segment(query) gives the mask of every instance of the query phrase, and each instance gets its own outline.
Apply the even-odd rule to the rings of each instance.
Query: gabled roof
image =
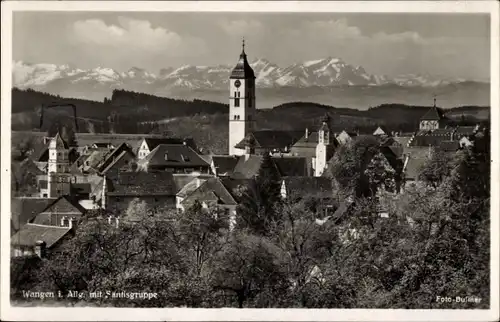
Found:
[[[380,151],[384,156],[393,169],[395,170],[397,174],[401,173],[403,169],[404,161],[395,154],[393,150],[389,147],[382,147],[381,146]]]
[[[200,186],[209,179],[193,178],[188,184],[184,185],[176,195],[183,198],[187,197],[192,193]]]
[[[11,237],[11,245],[18,246],[35,246],[38,241],[44,241],[47,248],[51,248],[59,241],[71,231],[71,228],[67,227],[50,226],[44,225],[40,225],[28,223],[21,228],[15,235]]]
[[[213,175],[207,174],[195,174],[197,175],[186,173],[173,173],[172,175],[175,183],[176,188],[176,192],[179,192],[185,186],[191,182],[194,178],[198,178],[204,180],[208,179],[213,177]]]
[[[290,147],[294,144],[304,135],[304,131],[292,131],[270,130],[263,130],[259,131],[255,131],[249,134],[248,136],[251,136],[255,143],[255,148],[272,149],[279,149],[287,147]],[[240,149],[244,149],[249,138],[247,136],[235,146],[236,148]]]
[[[382,134],[391,135],[391,133],[389,129],[386,125],[380,125],[373,129],[373,135],[378,135],[377,132],[381,131],[384,132],[379,134]]]
[[[294,147],[301,147],[316,148],[316,147],[318,143],[318,132],[310,132],[307,137],[307,139],[305,135],[300,138],[293,146]]]
[[[203,182],[200,186],[195,189],[188,195],[185,198],[182,202],[185,205],[193,203],[196,201],[203,202],[216,202],[220,204],[229,205],[234,205],[238,204],[226,187],[224,186],[219,178],[212,178]]]
[[[232,174],[231,175],[232,178],[247,179],[253,178],[254,176],[258,174],[262,160],[262,155],[251,155],[247,158],[244,156],[240,156]]]
[[[61,196],[54,201],[40,213],[50,213],[69,214],[73,214],[80,215],[84,214],[86,210],[82,207],[79,203],[68,196]]]
[[[414,181],[418,180],[418,177],[421,171],[422,166],[424,165],[427,160],[426,158],[414,158],[410,157],[406,163],[404,170],[404,176],[406,180],[414,180]]]
[[[237,156],[223,155],[216,155],[212,156],[212,161],[217,173],[217,175],[230,175],[234,170],[239,159]]]
[[[331,179],[324,177],[291,176],[293,177],[282,177],[285,184],[287,195],[291,194],[299,196],[303,196],[307,194],[312,194],[316,196],[320,196],[324,197],[333,196],[333,192]]]
[[[275,163],[280,175],[283,176],[307,176],[307,157],[299,157],[283,156],[281,157],[272,157],[273,162]]]
[[[108,195],[119,196],[145,196],[150,195],[175,196],[177,191],[175,182],[172,173],[166,172],[119,172],[112,176],[109,176]]]
[[[472,135],[472,134],[476,133],[476,126],[459,126],[455,129],[455,133],[456,135],[461,137],[462,136]]]
[[[196,149],[196,146],[193,139],[189,138],[184,139],[182,138],[177,138],[172,137],[168,138],[145,138],[146,143],[151,152],[153,150],[159,145],[164,144],[170,144],[181,145],[185,144],[191,146],[191,148]]]
[[[438,121],[443,119],[444,118],[444,114],[442,110],[440,108],[433,106],[428,110],[425,115],[421,117],[421,120],[434,120]]]
[[[11,219],[12,227],[16,232],[23,225],[27,223],[37,215],[45,209],[57,199],[53,198],[22,198],[12,198],[11,203]]]
[[[160,144],[143,159],[138,162],[143,164],[146,163],[150,166],[182,167],[198,167],[209,166],[209,164],[204,160],[190,147],[186,145],[170,144]]]
[[[234,199],[238,202],[240,201],[243,196],[243,191],[252,185],[252,184],[256,182],[252,179],[239,179],[224,177],[226,178],[219,178],[220,181],[231,194]]]
[[[244,46],[243,44],[243,49],[241,53],[238,61],[236,65],[233,69],[230,76],[231,79],[255,79],[255,75],[253,70],[249,64],[247,60],[247,58],[246,54],[244,50]]]
[[[280,176],[307,176],[307,157],[283,156],[273,156],[271,158]],[[244,156],[240,156],[238,161],[231,176],[232,178],[245,179],[250,179],[257,175],[261,165],[263,157],[262,155],[251,155],[247,158]]]
[[[69,146],[67,142],[60,136],[59,131],[53,139],[54,142],[55,140],[55,148],[60,149],[69,149]]]

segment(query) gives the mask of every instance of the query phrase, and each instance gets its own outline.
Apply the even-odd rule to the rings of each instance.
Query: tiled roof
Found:
[[[284,156],[282,157],[272,157],[272,159],[276,165],[281,176],[307,176],[307,158],[303,157],[296,157]]]
[[[460,145],[459,141],[442,141],[441,143],[440,141],[439,149],[446,152],[453,152],[457,151],[460,147]]]
[[[131,155],[135,157],[135,156],[128,144],[124,143],[121,144],[106,155],[99,166],[99,171],[103,171],[107,168],[108,168],[111,163],[113,163],[113,159],[115,158],[116,159],[120,157],[123,153],[124,152],[130,153]]]
[[[281,176],[307,176],[307,157],[283,156],[276,157],[272,156],[272,160]],[[261,155],[250,155],[248,159],[244,156],[240,156],[232,175],[231,176],[232,178],[249,179],[257,175],[261,165],[263,156]]]
[[[186,145],[170,144],[160,144],[143,159],[139,162],[145,163],[149,166],[179,167],[198,167],[209,166],[209,164],[204,160],[190,147]]]
[[[77,214],[79,215],[84,214],[86,210],[76,201],[71,198],[67,196],[61,196],[54,201],[40,213],[49,213],[72,214]]]
[[[311,147],[315,148],[317,146],[318,142],[318,132],[312,132],[310,133],[309,133],[307,139],[305,135],[300,138],[293,146],[296,147]]]
[[[458,136],[465,136],[474,134],[476,131],[476,126],[458,126],[455,130],[455,134]]]
[[[213,175],[205,174],[197,174],[197,175],[181,173],[173,173],[172,175],[175,183],[176,188],[176,192],[178,192],[183,189],[182,188],[188,184],[195,178],[199,178],[203,180],[205,180],[213,177]]]
[[[213,156],[212,157],[212,161],[216,169],[218,175],[223,175],[227,174],[227,175],[231,174],[234,170],[239,159],[235,156],[223,155],[215,155]]]
[[[247,60],[247,58],[246,54],[243,50],[236,65],[233,69],[230,76],[231,79],[255,79],[255,75],[253,70],[249,64]]]
[[[187,197],[203,184],[203,183],[207,181],[209,179],[193,178],[188,184],[184,185],[181,189],[176,195],[183,198]]]
[[[243,195],[242,192],[249,187],[256,182],[252,179],[239,179],[229,178],[225,177],[227,178],[219,178],[220,181],[224,186],[231,194],[234,199],[238,202],[240,201]]]
[[[438,146],[443,141],[450,140],[451,136],[454,130],[450,128],[448,129],[437,129],[431,132],[429,131],[421,131],[415,136],[409,146]]]
[[[287,194],[302,195],[308,194],[321,195],[325,197],[331,196],[333,195],[332,184],[331,179],[323,177],[300,177],[297,176],[293,177],[283,177],[287,191]]]
[[[393,137],[393,141],[394,140],[400,144],[404,147],[406,147],[411,138],[411,136],[395,136],[397,137]]]
[[[33,224],[28,223],[21,228],[15,235],[11,237],[11,245],[19,246],[35,246],[38,241],[44,241],[47,248],[51,248],[55,244],[71,231],[71,228],[67,227],[50,226]]]
[[[57,199],[53,198],[13,198],[11,202],[11,219],[12,225],[15,231],[16,231],[23,225],[27,223],[46,208]]]
[[[432,107],[432,108],[428,110],[425,115],[421,117],[421,120],[436,120],[438,121],[442,119],[444,114],[442,110],[441,109],[436,107]]]
[[[172,173],[166,172],[119,172],[108,179],[110,179],[108,188],[109,188],[108,195],[119,196],[132,196],[155,195],[164,195],[175,196],[177,191],[175,182]]]
[[[199,187],[194,190],[184,199],[182,203],[186,205],[194,203],[196,200],[200,202],[213,202],[215,201],[220,204],[229,205],[237,205],[236,201],[231,194],[218,178],[211,178],[202,183]]]
[[[288,147],[290,147],[294,144],[304,135],[304,131],[291,131],[269,130],[263,130],[259,131],[255,131],[249,134],[249,136],[252,136],[255,142],[255,148],[274,149],[278,149]],[[241,149],[245,148],[247,137],[242,140],[234,147]]]
[[[262,155],[251,155],[247,158],[244,156],[240,156],[238,161],[231,176],[231,177],[235,178],[244,179],[249,179],[253,177],[258,174],[262,160]]]
[[[427,160],[427,158],[414,158],[410,157],[407,162],[404,171],[404,175],[407,180],[417,180],[422,167],[425,163]]]
[[[72,195],[85,194],[90,194],[91,192],[91,184],[89,183],[72,183],[70,186],[71,193]]]
[[[380,151],[385,157],[391,166],[396,172],[398,174],[400,174],[403,169],[403,163],[404,161],[396,155],[390,147],[381,147]]]
[[[194,149],[196,149],[196,146],[194,140],[190,138],[184,138],[186,139],[180,138],[171,137],[169,138],[145,138],[146,144],[147,144],[150,151],[154,150],[158,145],[165,144],[183,145],[184,143]]]

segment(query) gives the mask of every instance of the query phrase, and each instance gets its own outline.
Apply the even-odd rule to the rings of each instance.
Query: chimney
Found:
[[[36,242],[35,247],[35,253],[38,257],[43,258],[46,256],[46,243],[43,241],[40,240]]]
[[[102,209],[106,209],[106,195],[107,191],[106,176],[104,176],[103,179],[102,191],[101,202],[101,207]]]
[[[197,177],[196,180],[196,188],[199,188],[201,184],[201,181],[199,177]]]
[[[76,229],[77,223],[77,221],[75,217],[73,217],[69,219],[69,226],[70,230],[72,228]]]
[[[164,160],[167,161],[168,161],[168,154],[166,151],[164,155]]]
[[[308,139],[309,133],[308,128],[306,128],[305,131],[305,139]]]

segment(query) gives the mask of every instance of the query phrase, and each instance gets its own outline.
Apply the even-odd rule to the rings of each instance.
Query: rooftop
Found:
[[[20,246],[35,246],[38,241],[45,241],[47,249],[53,246],[67,234],[71,231],[71,228],[67,227],[50,226],[44,225],[40,225],[28,223],[21,228],[15,235],[11,237],[11,245]]]

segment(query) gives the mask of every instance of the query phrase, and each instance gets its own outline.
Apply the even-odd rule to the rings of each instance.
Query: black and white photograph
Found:
[[[64,320],[88,319],[85,309],[186,309],[178,319],[189,319],[189,309],[230,309],[231,314],[217,316],[217,310],[195,311],[198,320],[249,320],[248,309],[268,309],[254,319],[279,319],[325,320],[340,319],[327,310],[354,312],[346,309],[392,309],[415,321],[414,309],[476,320],[498,319],[498,65],[498,3],[489,1],[426,3],[384,2],[363,7],[361,3],[218,2],[74,2],[34,1],[30,5],[2,3],[2,41],[2,115],[2,305],[27,320],[44,318],[29,314],[34,309],[70,308],[79,312],[65,311]],[[106,318],[126,320],[133,317],[115,312]],[[323,318],[307,317],[307,311],[322,312]],[[357,320],[374,318],[366,310]],[[149,319],[144,312],[137,319]]]

